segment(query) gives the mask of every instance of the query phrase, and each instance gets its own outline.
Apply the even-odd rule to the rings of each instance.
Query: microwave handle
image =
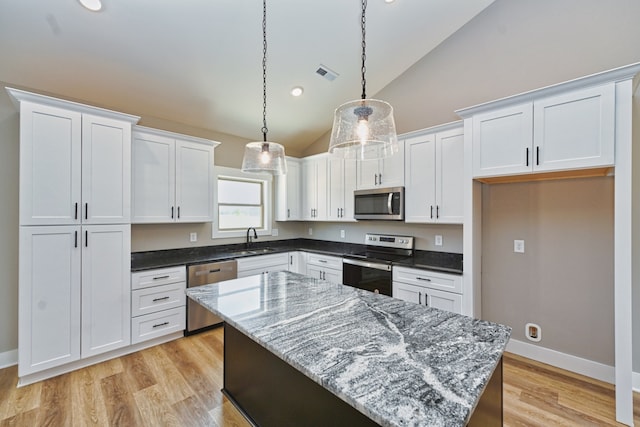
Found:
[[[389,191],[387,204],[388,212],[390,215],[394,215],[393,214],[392,206],[393,192],[390,192]]]

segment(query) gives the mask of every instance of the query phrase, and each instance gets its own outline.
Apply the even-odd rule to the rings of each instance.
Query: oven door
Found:
[[[348,258],[343,258],[343,284],[381,294],[391,296],[392,277],[391,264],[378,263],[361,260],[356,260]]]

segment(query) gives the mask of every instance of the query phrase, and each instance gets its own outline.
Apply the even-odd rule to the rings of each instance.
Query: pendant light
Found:
[[[267,142],[267,134],[266,109],[267,105],[266,90],[266,65],[267,51],[266,28],[266,0],[263,0],[263,19],[262,23],[263,35],[263,57],[262,61],[263,81],[263,126],[261,130],[263,137],[263,141],[257,142],[251,142],[246,144],[241,168],[243,172],[256,173],[270,173],[274,175],[282,175],[286,174],[287,170],[284,147],[280,144],[272,142]]]
[[[365,16],[367,0],[362,0],[362,12],[361,23],[362,35],[361,76],[362,92],[361,99],[348,102],[338,107],[335,111],[332,132],[328,152],[344,158],[364,160],[386,158],[398,152],[398,143],[392,107],[389,103],[379,100],[366,98],[365,62],[366,58],[365,26],[366,22]]]

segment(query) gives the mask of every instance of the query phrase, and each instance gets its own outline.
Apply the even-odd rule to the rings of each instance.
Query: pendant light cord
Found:
[[[366,80],[365,76],[366,68],[365,64],[366,56],[366,44],[365,37],[366,33],[365,28],[366,20],[365,15],[367,4],[367,0],[362,0],[362,15],[361,19],[362,39],[362,54],[361,58],[362,62],[361,70],[362,78],[362,99],[366,99]]]
[[[266,117],[267,100],[266,85],[266,73],[267,51],[266,26],[266,0],[263,0],[263,19],[262,23],[263,37],[263,57],[262,61],[263,79],[263,126],[261,130],[263,134],[263,141],[266,142],[267,140],[267,133],[268,131]]]

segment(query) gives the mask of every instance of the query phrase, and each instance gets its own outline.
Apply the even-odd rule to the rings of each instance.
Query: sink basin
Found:
[[[274,249],[270,248],[258,248],[254,249],[250,249],[231,252],[231,255],[236,256],[258,255],[269,253],[274,251]]]

